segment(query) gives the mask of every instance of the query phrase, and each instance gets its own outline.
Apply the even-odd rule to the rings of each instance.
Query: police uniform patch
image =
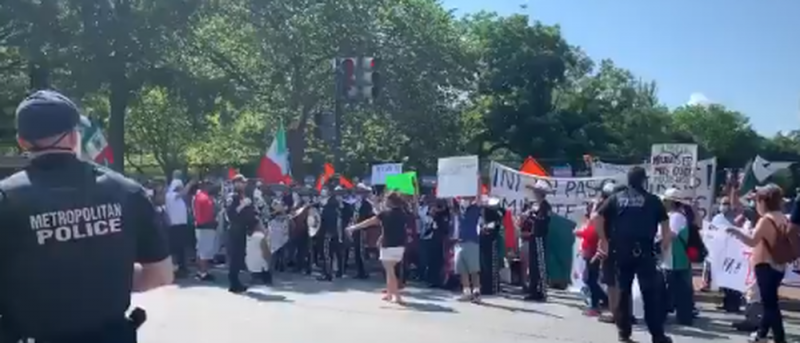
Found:
[[[30,229],[35,232],[38,244],[43,245],[51,243],[73,241],[91,237],[108,235],[122,232],[122,206],[118,203],[107,203],[93,206],[33,214],[29,218]]]

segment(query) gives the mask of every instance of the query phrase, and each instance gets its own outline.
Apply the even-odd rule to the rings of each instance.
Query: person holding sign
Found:
[[[751,339],[755,342],[767,342],[767,335],[771,329],[773,336],[773,341],[777,343],[786,343],[782,314],[778,302],[778,290],[785,275],[786,264],[797,258],[794,251],[787,252],[793,258],[783,258],[788,255],[785,248],[787,245],[780,240],[787,240],[790,234],[788,218],[782,213],[783,201],[783,196],[781,188],[774,184],[770,184],[757,190],[755,196],[756,209],[761,217],[756,224],[752,237],[744,232],[735,228],[729,228],[725,230],[744,244],[753,248],[750,260],[756,279],[763,309],[763,313],[757,331]],[[792,248],[790,243],[788,248]]]
[[[385,205],[380,213],[345,229],[351,234],[357,230],[379,225],[382,227],[380,256],[386,275],[386,293],[382,299],[386,301],[393,301],[397,303],[402,303],[402,299],[399,291],[399,284],[398,277],[395,271],[395,266],[402,261],[405,252],[406,236],[406,227],[409,217],[407,213],[407,205],[399,193],[393,192],[386,197]]]
[[[647,191],[645,187],[647,176],[644,168],[636,166],[627,173],[628,187],[613,194],[600,205],[593,217],[597,234],[599,235],[598,254],[601,258],[608,256],[614,260],[617,285],[619,289],[619,301],[614,318],[616,322],[620,342],[631,342],[632,328],[631,312],[632,287],[634,278],[638,279],[644,303],[645,318],[653,343],[671,343],[672,339],[664,333],[663,313],[659,310],[657,292],[660,277],[657,270],[654,243],[656,234],[660,225],[662,251],[670,248],[672,235],[669,226],[669,219],[660,198]]]

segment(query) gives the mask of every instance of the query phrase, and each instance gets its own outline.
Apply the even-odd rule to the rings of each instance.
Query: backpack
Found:
[[[779,226],[772,218],[764,217],[770,220],[772,224],[776,229],[776,238],[772,245],[765,240],[766,247],[775,263],[782,264],[791,263],[800,258],[800,228],[794,225],[788,225]]]

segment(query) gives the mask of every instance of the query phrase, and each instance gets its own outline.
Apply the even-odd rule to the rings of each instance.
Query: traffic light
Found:
[[[340,80],[340,96],[345,99],[352,100],[358,98],[358,89],[356,69],[356,58],[342,58],[340,61],[338,70],[340,77],[339,82]]]
[[[362,96],[366,99],[373,99],[377,97],[380,89],[380,74],[378,70],[379,64],[378,58],[370,57],[363,57],[361,60],[360,71],[361,81],[361,88]]]
[[[322,111],[314,114],[314,121],[315,125],[314,134],[316,138],[328,142],[335,140],[335,131],[336,119],[334,113],[330,111]]]

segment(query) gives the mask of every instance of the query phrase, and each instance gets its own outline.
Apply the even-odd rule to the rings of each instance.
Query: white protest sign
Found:
[[[479,196],[479,163],[478,156],[461,156],[457,157],[440,158],[438,161],[437,176],[437,197],[444,198],[467,196]]]
[[[723,287],[733,289],[744,293],[748,287],[754,283],[755,279],[749,259],[753,250],[725,232],[725,228],[734,226],[722,216],[715,216],[715,220],[708,224],[715,233],[709,236],[703,233],[704,242],[709,252],[709,260],[712,270],[712,288]],[[800,259],[787,266],[782,285],[796,286],[800,285],[800,274],[793,271],[800,270]],[[704,222],[704,231],[706,226]]]
[[[490,194],[501,200],[501,205],[515,213],[519,213],[526,203],[533,200],[532,186],[539,180],[547,182],[551,191],[546,198],[555,212],[578,223],[582,220],[587,204],[591,203],[601,192],[603,185],[609,182],[623,185],[627,176],[621,175],[606,177],[572,178],[554,178],[542,177],[526,174],[492,161],[490,170],[491,184]]]
[[[682,190],[688,190],[693,191],[694,185],[694,177],[697,160],[697,144],[654,144],[651,150],[650,169],[648,182],[651,192],[659,194],[668,189],[673,187]]]
[[[709,159],[705,159],[697,162],[697,166],[694,173],[694,180],[692,183],[694,186],[694,204],[700,211],[701,216],[708,219],[708,214],[713,213],[714,201],[714,195],[716,176],[717,161],[715,157]],[[593,177],[605,177],[617,175],[625,175],[633,166],[641,166],[650,171],[649,163],[645,163],[638,165],[627,165],[610,163],[594,160],[591,167]],[[650,191],[656,194],[665,190],[665,189],[658,190],[657,187],[651,187]]]
[[[403,167],[403,163],[386,163],[380,164],[372,165],[371,182],[372,185],[385,185],[386,177],[392,175],[401,174]]]
[[[716,255],[711,259],[716,262],[712,264],[712,287],[717,288],[722,287],[742,292],[744,293],[747,289],[747,285],[752,282],[751,278],[753,277],[749,267],[750,248],[748,248],[737,239],[730,235],[724,234],[716,237],[722,242],[714,244],[719,247],[718,251],[710,252]]]

